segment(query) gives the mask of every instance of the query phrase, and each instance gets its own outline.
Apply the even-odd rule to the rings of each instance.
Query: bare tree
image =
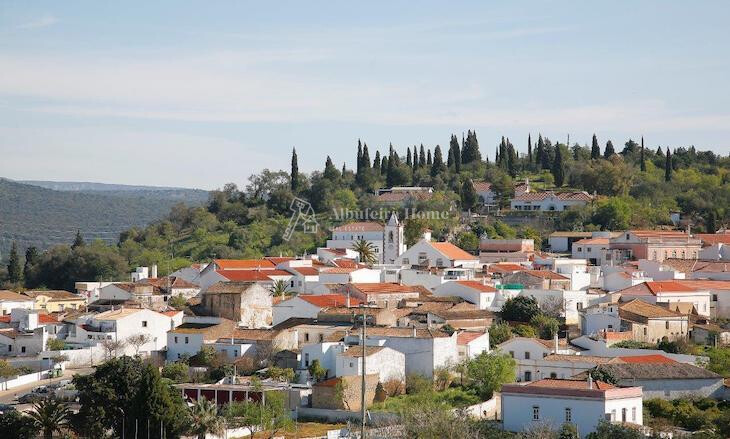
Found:
[[[113,358],[117,356],[119,351],[123,349],[125,345],[124,341],[113,340],[109,339],[106,339],[101,342],[101,345],[105,352],[105,357],[107,360]]]
[[[551,317],[558,318],[562,315],[565,310],[563,300],[557,297],[553,296],[547,296],[540,304],[540,308],[543,312],[545,314]]]
[[[142,333],[138,333],[140,334],[133,335],[127,338],[127,342],[134,347],[135,351],[135,356],[138,356],[140,348],[152,340],[152,337],[148,334]]]

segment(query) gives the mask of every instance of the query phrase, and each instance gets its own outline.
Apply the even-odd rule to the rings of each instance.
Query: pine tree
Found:
[[[463,146],[462,157],[462,163],[465,164],[481,161],[481,154],[479,150],[478,142],[475,131],[468,130],[468,132],[465,140],[462,141]]]
[[[531,136],[532,135],[528,134],[528,163],[532,163],[533,160],[532,155],[532,149]]]
[[[462,185],[460,194],[461,198],[462,206],[462,210],[471,210],[476,204],[478,196],[474,187],[473,183],[470,179],[466,179]]]
[[[362,168],[363,156],[362,145],[360,139],[358,139],[357,159],[356,160],[356,174],[358,177],[361,173]]]
[[[556,144],[555,153],[555,159],[553,160],[552,173],[556,187],[560,187],[563,185],[565,177],[565,172],[563,160],[562,153],[560,146]]]
[[[380,153],[379,151],[376,151],[374,160],[373,161],[373,168],[379,175],[380,171],[380,164],[381,160]]]
[[[346,164],[347,163],[343,162],[341,173],[344,177],[344,175],[346,172]]]
[[[412,168],[413,166],[411,151],[409,147],[407,149],[406,164],[410,167]]]
[[[645,155],[644,144],[644,140],[642,135],[641,141],[640,160],[640,168],[642,172],[646,171]]]
[[[672,178],[672,166],[671,153],[669,148],[668,147],[666,152],[665,171],[665,180],[666,182],[670,182]]]
[[[296,194],[298,190],[299,186],[298,163],[298,159],[295,148],[293,148],[292,153],[291,159],[291,163],[290,184],[292,193]]]
[[[428,149],[427,154],[427,158],[426,165],[430,167],[433,163],[431,151],[432,150]]]
[[[84,240],[80,232],[80,230],[77,230],[77,233],[72,244],[71,249],[75,249],[79,247],[83,247],[85,244]]]
[[[664,155],[663,151],[661,147],[662,146],[658,146],[656,153],[658,156],[663,157]]]
[[[323,177],[328,180],[333,181],[337,180],[339,176],[339,172],[334,165],[329,155],[328,157],[327,155]]]
[[[607,142],[606,147],[604,151],[604,158],[608,159],[609,158],[613,155],[615,154],[615,150],[611,140],[610,140],[608,141]]]
[[[9,255],[7,268],[8,274],[8,280],[12,283],[17,283],[22,281],[22,269],[18,253],[17,243],[13,241]]]
[[[443,161],[441,149],[439,145],[437,145],[434,151],[432,167],[431,168],[431,176],[436,176],[443,172],[445,168]],[[430,154],[430,149],[429,152]]]
[[[26,249],[25,256],[25,261],[23,270],[23,274],[25,279],[29,279],[29,274],[31,269],[33,265],[37,262],[39,255],[38,249],[34,246],[30,246]]]
[[[370,158],[367,144],[365,142],[363,145],[362,166],[362,170],[366,170],[370,169]]]
[[[419,160],[419,166],[422,167],[426,165],[426,158],[425,149],[423,145],[423,144],[420,145]]]
[[[599,146],[597,138],[595,134],[593,134],[592,141],[591,154],[591,158],[592,160],[596,160],[600,158],[601,156],[600,146]]]

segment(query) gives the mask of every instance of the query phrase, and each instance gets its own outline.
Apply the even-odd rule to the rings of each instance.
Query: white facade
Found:
[[[324,342],[320,343],[314,343],[301,346],[301,351],[300,370],[306,370],[315,360],[319,360],[321,366],[328,371],[327,377],[331,377],[335,376],[337,360],[338,355],[346,350],[346,345],[341,342]]]
[[[6,300],[0,299],[0,315],[10,315],[13,309],[17,308],[26,309],[33,309],[35,301],[32,298],[28,297],[27,300],[20,298],[16,299]]]
[[[649,281],[654,280],[651,277],[645,276],[643,272],[638,272],[628,273],[624,271],[614,271],[610,272],[605,272],[603,276],[603,289],[609,292],[614,292]]]
[[[400,279],[386,280],[384,282],[399,282],[405,285],[420,285],[432,290],[447,282],[461,280],[471,280],[474,276],[474,270],[470,268],[447,268],[439,270],[425,270],[414,268],[407,268],[400,270]]]
[[[560,317],[564,317],[567,324],[576,324],[580,321],[579,311],[589,306],[589,301],[588,296],[585,290],[574,291],[570,290],[559,290],[525,289],[520,291],[519,296],[534,297],[541,308],[560,308]]]
[[[434,293],[435,296],[457,296],[475,305],[480,309],[485,310],[499,311],[502,307],[496,307],[495,300],[498,294],[496,289],[492,287],[476,285],[478,282],[474,281],[468,282],[463,282],[456,281],[445,283],[435,288]]]
[[[481,266],[478,257],[466,254],[455,258],[440,251],[434,244],[442,244],[440,243],[435,243],[422,239],[398,257],[395,261],[396,264],[406,266],[419,265],[426,265],[430,267],[438,267],[443,268],[460,267],[477,269]]]
[[[689,288],[687,292],[657,292],[656,294],[642,295],[632,295],[629,293],[622,293],[621,300],[627,302],[633,299],[637,299],[654,304],[681,302],[686,303],[692,303],[700,316],[710,317],[710,308],[711,297],[709,291],[690,291]]]
[[[381,383],[391,380],[405,381],[405,355],[390,348],[385,347],[378,351],[367,355],[365,365],[366,375],[373,374],[378,374]],[[362,357],[349,355],[346,351],[337,355],[336,360],[336,376],[351,376],[362,375]],[[348,350],[361,350],[361,346],[352,346]]]
[[[592,335],[603,331],[612,332],[619,332],[621,327],[620,322],[621,322],[618,311],[619,307],[619,303],[604,303],[585,310],[581,312],[580,317],[581,333],[584,335]]]
[[[278,303],[272,307],[272,323],[274,326],[291,318],[316,318],[321,308],[321,307],[312,304],[298,297],[294,297]]]
[[[575,424],[582,439],[595,430],[599,422],[604,419],[621,422],[643,425],[641,387],[632,387],[620,389],[610,389],[602,392],[586,390],[572,392],[574,396],[568,390],[564,392],[556,391],[553,395],[546,391],[539,392],[537,388],[534,393],[512,393],[513,384],[504,387],[501,396],[503,425],[505,430],[518,432],[526,430],[536,423],[541,422],[549,423],[556,428],[564,423],[569,422]]]
[[[484,332],[477,337],[462,344],[460,341],[460,336],[457,336],[458,350],[458,355],[460,360],[467,359],[472,359],[484,352],[488,353],[490,350],[489,332]]]

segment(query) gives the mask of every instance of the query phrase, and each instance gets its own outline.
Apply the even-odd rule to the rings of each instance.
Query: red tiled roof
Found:
[[[497,263],[489,266],[487,270],[489,272],[505,273],[509,272],[524,271],[528,269],[521,265],[512,263]]]
[[[705,234],[696,234],[695,237],[700,239],[703,243],[703,244],[707,246],[720,243],[723,244],[730,245],[730,232],[723,232],[725,233]]]
[[[319,272],[322,273],[343,274],[348,274],[359,269],[358,267],[332,267],[328,268],[324,268]]]
[[[473,185],[475,189],[476,192],[486,192],[491,190],[491,188],[492,184],[488,182],[474,182]]]
[[[541,387],[567,389],[582,389],[589,390],[589,384],[587,380],[549,379],[544,379],[542,380],[535,381],[525,385],[528,387]],[[608,383],[600,381],[594,381],[592,384],[594,390],[603,390],[614,389],[616,387]]]
[[[545,279],[562,280],[567,280],[568,278],[560,274],[547,270],[525,270],[524,272],[528,274],[533,276],[538,277]]]
[[[682,282],[673,280],[669,281],[656,281],[644,282],[624,289],[619,291],[622,295],[642,296],[655,295],[659,293],[680,293],[698,291],[695,287],[683,284]]]
[[[558,193],[550,191],[545,192],[527,192],[515,196],[513,200],[522,201],[541,201],[549,198],[554,197],[562,201],[582,201],[589,202],[594,198],[586,192],[568,192]]]
[[[312,267],[291,267],[290,270],[294,271],[301,275],[306,276],[318,276],[320,271],[316,268]]]
[[[354,222],[335,227],[333,230],[335,232],[372,232],[383,231],[385,227],[381,224],[376,222]]]
[[[477,290],[481,292],[496,292],[496,289],[494,287],[486,285],[480,282],[471,280],[464,280],[460,281],[454,281],[461,285]]]
[[[449,242],[430,242],[431,246],[441,253],[445,255],[449,260],[477,260],[477,257],[467,252],[453,244]]]
[[[218,270],[217,273],[223,276],[230,281],[242,282],[263,281],[268,281],[272,280],[271,276],[292,276],[292,274],[286,271],[280,270],[275,270]]]
[[[690,280],[682,280],[677,282],[693,288],[707,290],[730,290],[730,281],[716,280],[696,280],[692,279]]]
[[[415,286],[403,285],[396,283],[352,283],[351,286],[364,294],[369,295],[385,294],[420,293],[422,292],[424,288],[420,286]]]
[[[324,295],[299,295],[297,297],[313,305],[320,307],[339,307],[346,306],[347,300],[347,296],[340,294],[328,294]],[[355,298],[350,297],[350,306],[356,306],[363,302]]]
[[[241,260],[227,259],[214,259],[214,263],[222,270],[230,270],[263,269],[272,269],[276,266],[271,260],[261,259],[245,259]]]
[[[626,363],[677,363],[676,361],[669,358],[665,356],[657,354],[650,355],[624,356],[617,357],[621,360]]]
[[[484,332],[462,331],[457,336],[457,345],[466,345],[476,339],[486,334]]]
[[[59,323],[59,321],[51,315],[40,313],[39,316],[39,323],[42,324],[50,324]],[[6,315],[0,316],[0,323],[10,323],[11,319],[11,315],[10,314]]]
[[[277,265],[295,259],[294,257],[266,257],[263,259],[265,259],[272,262],[273,264]]]
[[[582,239],[573,243],[573,245],[579,244],[582,245],[608,245],[609,243],[609,238],[589,238],[587,239]]]

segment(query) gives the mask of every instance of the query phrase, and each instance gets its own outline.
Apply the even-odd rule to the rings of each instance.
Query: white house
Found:
[[[585,191],[557,193],[550,190],[545,192],[529,192],[517,195],[510,201],[510,207],[512,210],[525,211],[563,211],[571,207],[584,206],[592,201],[593,197]]]
[[[216,317],[187,317],[182,324],[167,332],[167,353],[166,357],[167,361],[176,361],[184,357],[190,357],[198,353],[205,344],[213,345],[219,338],[231,333],[235,326],[233,321]]]
[[[488,331],[481,332],[473,331],[460,331],[457,336],[457,345],[459,360],[467,359],[471,359],[479,355],[484,352],[489,352],[490,348]]]
[[[365,346],[365,354],[366,358],[365,367],[366,375],[373,374],[378,374],[380,383],[382,383],[392,380],[405,381],[405,355],[391,348],[379,346]],[[336,376],[351,376],[362,375],[363,346],[352,346],[345,351],[337,354],[336,361]]]
[[[414,328],[368,328],[366,336],[366,346],[383,346],[391,348],[405,355],[405,363],[406,375],[419,374],[431,379],[435,368],[454,364],[458,361],[457,336],[456,332],[450,336],[446,333],[438,330],[424,329],[418,329]],[[346,342],[351,341],[360,341],[360,334],[353,334],[346,338]]]
[[[14,308],[10,317],[9,327],[0,329],[0,356],[33,356],[45,350],[47,342],[51,335],[46,326],[40,321],[41,317],[45,315],[36,310],[32,310],[24,308]]]
[[[346,346],[342,341],[325,342],[307,344],[301,346],[301,363],[299,367],[301,373],[309,368],[314,361],[318,360],[321,366],[327,370],[327,377],[334,377],[336,372],[337,356],[346,350]]]
[[[448,242],[433,242],[422,239],[401,255],[396,260],[396,264],[407,266],[413,266],[411,265],[443,268],[460,267],[478,269],[480,266],[479,258]]]
[[[633,299],[638,299],[653,304],[676,302],[692,303],[699,315],[703,316],[710,317],[710,303],[711,299],[709,290],[703,289],[698,289],[693,286],[684,284],[679,281],[659,281],[657,282],[646,282],[618,291],[621,295],[621,301],[629,301]]]
[[[405,285],[421,285],[432,290],[449,281],[466,280],[470,280],[474,278],[475,270],[471,268],[443,268],[439,269],[434,267],[423,269],[413,267],[399,270],[399,274],[400,282]],[[397,281],[397,278],[392,281]]]
[[[439,296],[455,296],[460,297],[469,302],[476,305],[480,309],[488,309],[494,311],[498,311],[502,308],[495,308],[495,299],[498,294],[496,289],[479,281],[473,280],[462,280],[444,283],[434,289],[434,295]]]
[[[558,289],[524,289],[520,291],[519,295],[535,298],[541,308],[559,312],[561,317],[564,317],[567,324],[576,324],[580,321],[579,311],[588,306],[589,302],[587,292],[583,290],[578,291]]]
[[[548,243],[551,251],[557,253],[570,253],[572,248],[573,243],[582,239],[591,238],[592,234],[591,232],[561,231],[557,231],[550,234],[548,238]]]
[[[600,381],[546,379],[523,384],[508,384],[501,387],[501,411],[504,429],[517,432],[526,430],[538,422],[542,422],[557,426],[567,423],[574,423],[582,439],[595,430],[599,422],[603,420],[643,425],[642,408],[642,387],[633,387],[619,388]]]
[[[654,280],[652,277],[646,276],[644,272],[640,271],[626,271],[619,269],[603,272],[602,281],[603,289],[610,292],[617,291]]]
[[[0,290],[0,315],[10,315],[12,310],[16,308],[33,309],[35,301],[33,298],[7,290]]]
[[[331,267],[322,267],[319,272],[319,283],[325,284],[344,283],[377,283],[381,282],[381,270],[368,268]]]
[[[606,259],[606,255],[609,249],[609,237],[597,237],[593,238],[587,238],[574,242],[572,248],[572,258],[577,259],[585,259],[589,261],[591,265],[602,265]]]
[[[475,190],[480,201],[484,206],[491,207],[496,207],[497,203],[496,193],[493,189],[491,183],[482,181],[478,181],[473,183]]]
[[[315,295],[303,295],[293,297],[278,303],[272,307],[273,321],[274,326],[291,318],[310,318],[315,319],[321,310],[328,307],[357,306],[362,302],[355,298],[349,298],[345,295],[339,294]]]
[[[549,378],[554,379],[558,378],[563,379],[569,378],[603,364],[618,363],[624,362],[616,357],[605,357],[581,355],[550,354],[545,357],[540,358],[522,359],[517,361],[517,376],[521,378],[520,381],[539,380]],[[522,378],[527,376],[531,378],[528,380]]]
[[[730,280],[699,280],[691,279],[689,280],[681,280],[680,283],[696,289],[709,291],[711,298],[711,318],[730,318]]]
[[[593,335],[602,331],[613,332],[617,332],[621,330],[621,321],[619,315],[619,303],[600,303],[581,310],[580,315],[581,334],[586,335]]]
[[[323,263],[328,264],[338,259],[344,258],[353,260],[357,260],[359,258],[359,254],[350,248],[331,248],[321,247],[317,249],[317,259]]]
[[[543,340],[535,338],[519,337],[514,337],[498,345],[497,349],[506,354],[508,354],[518,362],[525,360],[530,360],[544,358],[551,354],[575,355],[578,349],[569,347],[566,340],[560,340],[556,337],[552,340]],[[534,377],[532,376],[531,372],[526,372],[518,377],[518,381],[532,381]]]

